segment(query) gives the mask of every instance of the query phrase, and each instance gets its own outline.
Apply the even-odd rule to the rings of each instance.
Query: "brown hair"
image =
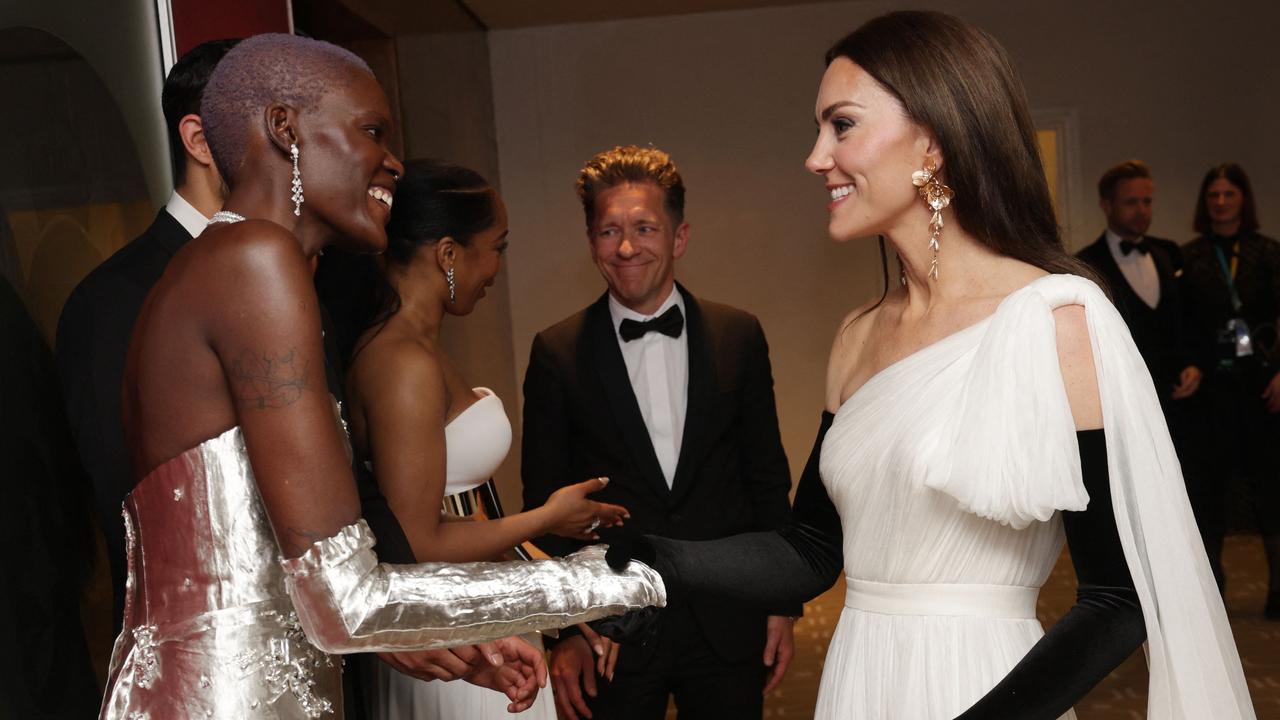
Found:
[[[959,226],[996,252],[1054,273],[1073,273],[1096,281],[1096,275],[1063,248],[1023,87],[1004,48],[987,33],[950,15],[928,11],[897,11],[874,18],[835,44],[826,54],[827,65],[843,56],[861,67],[900,101],[908,117],[931,132],[942,148],[944,161],[940,174],[957,193],[952,207]]]
[[[1106,170],[1099,180],[1098,185],[1099,198],[1103,200],[1109,200],[1113,199],[1117,187],[1120,181],[1140,178],[1151,179],[1152,175],[1148,166],[1140,160],[1135,159],[1120,163]]]
[[[1196,208],[1193,224],[1195,230],[1203,235],[1212,234],[1212,223],[1209,217],[1207,202],[1207,191],[1210,184],[1215,180],[1220,178],[1225,179],[1240,190],[1243,196],[1239,232],[1254,232],[1260,227],[1257,218],[1255,200],[1250,181],[1242,167],[1235,163],[1222,163],[1209,169],[1203,180],[1197,197]]]
[[[652,147],[644,148],[633,145],[615,147],[599,153],[590,159],[581,170],[575,186],[578,195],[582,202],[587,226],[590,227],[594,219],[595,201],[599,193],[616,186],[628,183],[654,183],[664,192],[664,205],[677,224],[683,222],[685,188],[677,167],[666,152]]]

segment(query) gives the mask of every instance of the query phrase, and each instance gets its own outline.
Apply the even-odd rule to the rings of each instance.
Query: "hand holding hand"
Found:
[[[557,519],[549,531],[554,534],[581,540],[599,540],[596,529],[620,526],[629,516],[628,510],[621,506],[588,500],[587,495],[603,489],[608,484],[608,478],[601,477],[588,480],[559,489],[548,498],[546,506]]]
[[[503,693],[512,701],[508,706],[508,712],[517,713],[530,708],[536,699],[538,690],[546,685],[547,669],[543,652],[516,636],[474,646],[489,662],[464,678],[467,682]]]
[[[460,646],[456,648],[408,652],[378,653],[378,658],[399,672],[424,681],[436,680],[449,681],[459,679],[479,670],[490,667],[490,662],[476,646]]]

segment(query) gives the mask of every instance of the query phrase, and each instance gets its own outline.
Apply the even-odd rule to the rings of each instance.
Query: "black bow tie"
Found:
[[[1150,244],[1145,238],[1141,238],[1137,241],[1121,240],[1119,244],[1123,255],[1127,256],[1132,252],[1136,250],[1142,254],[1149,254],[1150,250]]]
[[[678,338],[681,334],[684,324],[684,318],[679,306],[672,306],[669,310],[647,321],[637,321],[630,319],[623,319],[619,328],[619,333],[623,340],[627,342],[640,338],[648,332],[655,331],[673,338]]]

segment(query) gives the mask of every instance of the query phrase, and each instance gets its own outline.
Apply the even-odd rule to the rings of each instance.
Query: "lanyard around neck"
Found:
[[[1240,246],[1239,239],[1233,244],[1232,256],[1229,264],[1220,245],[1214,242],[1213,245],[1220,267],[1229,290],[1234,311],[1239,313],[1242,307],[1242,303],[1235,285],[1235,280],[1238,269]]]

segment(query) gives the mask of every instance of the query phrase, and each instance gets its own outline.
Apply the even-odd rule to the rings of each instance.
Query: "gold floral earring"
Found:
[[[925,168],[912,173],[912,184],[918,188],[919,194],[933,211],[932,219],[929,224],[931,234],[929,245],[933,255],[929,277],[938,280],[938,268],[939,238],[943,225],[942,210],[950,205],[955,192],[936,178],[937,166],[933,161],[927,161]]]

